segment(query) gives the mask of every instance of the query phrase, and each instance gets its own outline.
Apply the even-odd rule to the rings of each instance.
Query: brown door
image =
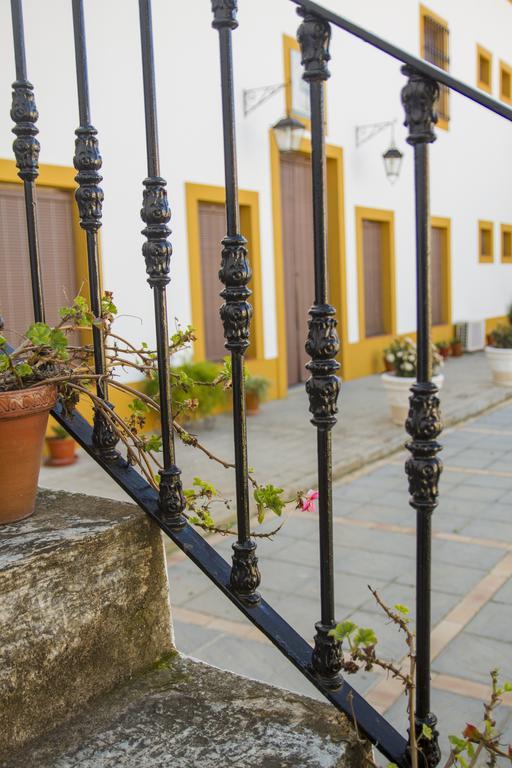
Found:
[[[72,196],[68,193],[55,189],[40,187],[37,191],[37,205],[39,242],[46,321],[54,326],[59,320],[58,308],[71,303],[78,290],[76,274],[76,259],[73,235]],[[23,191],[21,186],[13,184],[0,184],[0,265],[2,276],[0,283],[0,314],[4,318],[5,334],[11,343],[15,342],[33,321],[32,298]]]
[[[310,157],[299,154],[281,155],[281,203],[282,207],[286,332],[288,376],[288,384],[293,385],[306,380],[308,373],[304,367],[308,359],[304,346],[307,334],[308,311],[313,303],[314,297],[313,231],[312,214],[312,187]]]
[[[445,320],[444,315],[444,281],[443,277],[444,269],[444,244],[445,230],[439,227],[432,227],[431,234],[431,274],[432,296],[432,325],[442,324]]]
[[[219,309],[223,302],[220,293],[223,287],[218,276],[221,260],[221,242],[226,233],[226,225],[225,208],[223,204],[199,203],[200,250],[201,254],[202,287],[205,351],[208,360],[221,360],[227,353],[224,344],[223,326],[220,318]]]
[[[383,285],[384,239],[383,224],[377,221],[363,220],[363,259],[364,281],[364,299],[365,333],[366,337],[382,335],[386,332],[386,324]]]

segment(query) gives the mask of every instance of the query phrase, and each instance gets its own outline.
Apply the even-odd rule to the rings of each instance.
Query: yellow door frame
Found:
[[[433,217],[431,219],[431,227],[442,229],[444,231],[443,242],[443,254],[442,254],[444,290],[443,301],[443,309],[444,323],[432,327],[432,336],[434,341],[448,340],[452,335],[452,277],[451,254],[451,219],[448,217]]]
[[[251,346],[248,351],[249,355],[246,360],[247,368],[251,374],[265,377],[270,381],[269,398],[278,397],[277,374],[277,358],[266,359],[264,353],[264,337],[259,213],[259,194],[255,191],[239,189],[239,198],[241,231],[248,241],[249,258],[251,266],[253,295],[251,299],[254,310],[251,326]],[[188,237],[189,271],[192,323],[197,332],[197,340],[194,344],[193,359],[199,361],[205,359],[205,350],[204,319],[202,293],[202,275],[200,245],[199,202],[225,204],[225,187],[186,182],[185,187]],[[220,243],[219,245],[219,268],[220,266]],[[222,286],[219,281],[219,293]]]
[[[345,258],[344,183],[343,178],[343,151],[341,147],[326,144],[327,168],[327,213],[328,227],[327,246],[329,287],[330,301],[336,309],[341,327],[341,349],[342,361],[345,360],[347,329]],[[280,153],[273,131],[269,131],[270,149],[275,278],[278,358],[278,393],[280,397],[286,396],[288,391],[286,323],[285,310],[284,267],[282,232],[281,183],[280,174]],[[303,139],[298,151],[307,155],[311,154],[311,140]],[[304,327],[304,341],[306,341],[307,328]]]

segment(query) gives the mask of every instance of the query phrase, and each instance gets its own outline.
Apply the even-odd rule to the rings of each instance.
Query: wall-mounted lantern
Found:
[[[386,176],[392,185],[395,183],[400,173],[403,158],[403,154],[396,145],[394,134],[394,127],[397,120],[383,122],[365,125],[356,126],[356,147],[360,146],[364,143],[370,140],[388,127],[391,131],[390,146],[382,155]]]

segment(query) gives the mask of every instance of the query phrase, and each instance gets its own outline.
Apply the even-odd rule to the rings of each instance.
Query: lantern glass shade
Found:
[[[299,150],[302,138],[305,128],[304,124],[300,121],[291,117],[285,117],[272,126],[279,150],[284,153],[294,152]]]
[[[397,147],[392,144],[387,151],[383,154],[383,158],[386,175],[390,182],[394,185],[400,173],[403,155]]]

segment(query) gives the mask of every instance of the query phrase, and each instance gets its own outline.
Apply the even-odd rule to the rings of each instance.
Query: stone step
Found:
[[[220,670],[181,656],[176,652],[150,670],[103,696],[77,717],[0,763],[1,768],[165,768],[330,768],[358,768],[363,765],[364,747],[356,738],[346,720],[329,705]]]

